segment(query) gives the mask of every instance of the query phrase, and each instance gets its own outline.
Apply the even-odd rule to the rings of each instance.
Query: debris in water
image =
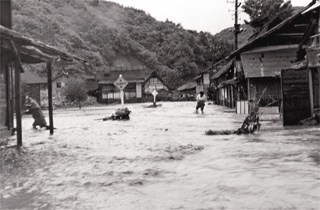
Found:
[[[102,119],[103,121],[112,120],[129,120],[130,118],[130,116],[129,116],[131,112],[128,108],[120,108],[122,109],[117,109],[110,117],[106,117]]]

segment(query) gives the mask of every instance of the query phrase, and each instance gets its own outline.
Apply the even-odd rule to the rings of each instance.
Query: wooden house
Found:
[[[97,100],[100,103],[112,103],[120,101],[120,91],[114,84],[119,77],[120,74],[128,83],[124,90],[124,98],[125,102],[141,102],[143,97],[143,92],[145,80],[145,67],[140,66],[138,67],[107,67],[102,69],[96,73],[96,80],[98,83],[98,89],[94,91],[96,92]]]
[[[306,14],[311,13],[313,16],[313,21],[316,20],[318,21],[314,23],[316,26],[313,32],[314,33],[306,34],[306,35],[309,40],[308,48],[306,50],[307,61],[308,67],[308,78],[309,90],[311,115],[312,114],[316,112],[319,113],[320,107],[320,13],[320,2],[318,2],[302,13],[306,15]]]
[[[287,69],[283,69],[281,73],[282,90],[283,98],[283,125],[297,125],[300,121],[313,116],[315,112],[319,114],[320,94],[320,80],[319,76],[320,72],[319,68],[320,66],[320,62],[319,58],[320,52],[319,48],[320,46],[320,22],[319,18],[320,3],[317,2],[304,10],[300,15],[310,20],[309,21],[308,27],[301,41],[301,45],[307,45],[303,48],[299,48],[297,60],[300,62]]]
[[[61,99],[63,96],[62,92],[64,86],[65,88],[68,78],[69,80],[69,74],[63,71],[53,77],[52,82],[52,88],[53,94],[56,99]]]
[[[235,62],[234,59],[232,59],[226,62],[219,62],[219,64],[215,64],[219,70],[211,77],[212,85],[216,90],[216,98],[215,100],[216,104],[224,106],[231,108],[235,108],[236,98],[236,82],[234,78],[234,66]]]
[[[1,47],[0,54],[0,105],[0,130],[1,138],[6,138],[15,130],[17,134],[17,145],[21,147],[22,143],[21,99],[21,75],[24,71],[22,64],[27,64],[46,63],[48,87],[49,109],[49,116],[50,134],[53,134],[53,119],[52,96],[52,64],[60,60],[71,61],[76,60],[81,62],[85,62],[83,59],[45,44],[22,35],[10,29],[11,27],[11,0],[7,0],[5,1],[0,1],[1,16],[0,21],[1,21],[0,30],[0,43]],[[16,118],[16,125],[14,125],[14,113]]]
[[[245,90],[249,104],[247,109],[250,109],[250,104],[257,103],[259,102],[259,107],[277,107],[276,112],[280,111],[282,102],[281,79],[281,70],[292,66],[299,58],[304,56],[304,50],[306,46],[304,35],[311,32],[315,22],[311,21],[309,16],[303,14],[303,11],[311,5],[302,10],[291,17],[283,21],[278,18],[273,19],[265,25],[261,32],[252,37],[245,45],[231,53],[228,57],[228,59],[235,59],[235,75],[238,81],[237,88],[237,103],[241,100],[240,97],[241,90]]]
[[[120,74],[128,83],[124,90],[124,98],[125,102],[133,103],[137,102],[150,101],[154,100],[151,93],[155,88],[158,92],[157,98],[163,100],[167,98],[170,92],[168,87],[159,75],[155,72],[147,73],[148,70],[143,66],[120,66],[112,67],[103,67],[99,68],[94,78],[87,78],[86,81],[89,90],[88,94],[97,98],[97,103],[115,103],[120,102],[120,91],[114,84],[119,77]]]

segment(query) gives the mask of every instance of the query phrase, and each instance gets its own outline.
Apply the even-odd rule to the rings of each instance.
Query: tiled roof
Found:
[[[118,79],[120,74],[121,74],[124,79],[130,83],[131,82],[141,82],[145,81],[145,72],[142,70],[130,70],[126,71],[116,71],[102,72],[104,71],[97,72],[96,79],[97,80],[99,81],[99,84],[112,84]]]

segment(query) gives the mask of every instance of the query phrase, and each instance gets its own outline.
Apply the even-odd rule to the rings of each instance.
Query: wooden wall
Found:
[[[265,77],[263,78],[252,78],[248,79],[249,81],[249,85],[250,87],[248,95],[249,95],[249,100],[256,102],[261,98],[259,105],[263,107],[268,105],[271,106],[277,106],[281,105],[279,104],[282,98],[280,79],[281,78]],[[271,104],[273,100],[278,101],[278,102]],[[264,94],[262,94],[265,88],[266,88]]]
[[[296,57],[296,48],[280,49],[275,49],[271,51],[255,50],[249,51],[241,54],[241,59],[243,66],[244,73],[246,78],[267,77],[273,77],[280,74],[282,69],[292,66],[295,61]],[[268,47],[264,50],[270,50]]]
[[[13,118],[11,107],[9,102],[10,102],[9,92],[10,84],[7,82],[9,81],[8,76],[9,78],[8,71],[8,67],[1,59],[0,64],[0,138],[4,138],[10,135],[10,129],[12,128]]]
[[[283,125],[297,125],[300,120],[307,118],[311,116],[308,79],[307,70],[283,70],[281,73],[281,79],[283,99]]]

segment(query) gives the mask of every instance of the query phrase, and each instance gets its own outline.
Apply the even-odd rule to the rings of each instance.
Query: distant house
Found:
[[[234,79],[234,63],[235,63],[234,59],[232,59],[227,62],[226,61],[222,62],[220,62],[221,65],[217,66],[218,70],[211,78],[211,82],[213,87],[215,87],[216,91],[216,96],[215,100],[216,104],[224,106],[231,108],[235,108],[236,98],[236,82]]]
[[[21,78],[23,86],[25,96],[30,96],[34,99],[41,105],[41,90],[47,90],[47,78],[39,76],[40,75],[36,73],[31,71],[25,71],[25,72],[21,74]]]
[[[53,77],[52,82],[52,90],[53,94],[57,99],[61,99],[62,95],[62,91],[64,86],[65,88],[68,78],[69,78],[69,74],[63,71]]]
[[[156,72],[146,73],[148,70],[143,66],[129,67],[120,66],[116,67],[104,67],[99,69],[96,74],[94,79],[88,77],[86,81],[89,88],[88,94],[97,98],[98,103],[116,103],[120,101],[120,91],[114,84],[119,77],[121,75],[128,83],[124,90],[124,98],[125,102],[133,103],[138,102],[149,101],[153,100],[153,96],[151,97],[151,93],[155,88],[158,92],[157,98],[162,99],[167,97],[169,93],[169,88],[162,79]],[[99,86],[95,89],[92,89],[96,86]]]
[[[196,93],[197,83],[193,81],[192,82],[188,82],[176,89],[179,91],[179,97],[182,98],[193,100],[196,96],[197,92]]]
[[[153,90],[157,90],[158,94],[157,96],[157,100],[166,100],[168,97],[170,93],[169,87],[155,71],[154,71],[148,75],[145,80],[144,85],[145,101],[152,101],[153,99],[153,95],[151,94]]]
[[[206,70],[205,70],[199,73],[194,79],[196,81],[197,85],[196,89],[196,93],[200,93],[198,92],[203,91],[206,95],[208,91],[208,89],[210,86],[210,70],[208,69]]]

